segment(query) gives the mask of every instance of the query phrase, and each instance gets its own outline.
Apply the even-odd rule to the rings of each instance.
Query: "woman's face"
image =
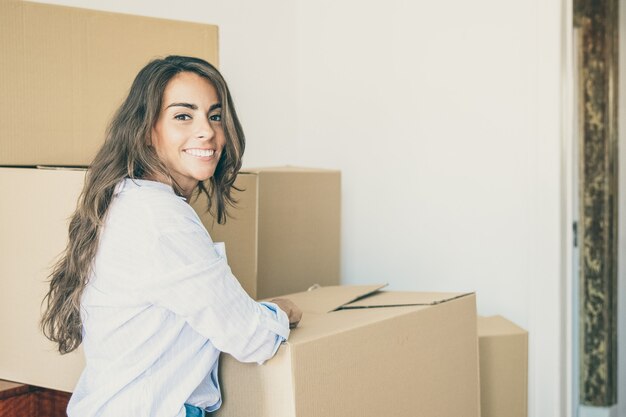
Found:
[[[221,122],[221,105],[215,87],[206,79],[192,72],[181,72],[171,79],[164,90],[162,105],[158,119],[152,130],[152,144],[158,156],[168,169],[170,174],[182,189],[185,197],[189,198],[199,181],[205,181],[213,175],[225,144],[225,137]]]

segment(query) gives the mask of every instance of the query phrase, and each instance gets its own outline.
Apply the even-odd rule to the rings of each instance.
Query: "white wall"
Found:
[[[343,279],[345,283],[388,281],[395,290],[477,291],[480,314],[501,314],[530,330],[530,416],[558,416],[563,405],[561,325],[563,301],[561,175],[561,1],[453,0],[445,2],[403,1],[318,0],[298,2],[298,123],[297,152],[299,164],[340,168],[343,174]]]
[[[447,2],[328,0],[309,1],[275,0],[264,1],[158,0],[149,2],[117,0],[44,0],[49,3],[216,24],[220,26],[221,68],[232,88],[248,139],[245,165],[295,164],[342,169],[343,177],[343,279],[344,283],[389,282],[392,288],[410,290],[477,291],[479,314],[501,314],[530,330],[530,417],[563,415],[563,347],[561,343],[563,289],[562,246],[563,224],[561,156],[561,0],[452,0]]]

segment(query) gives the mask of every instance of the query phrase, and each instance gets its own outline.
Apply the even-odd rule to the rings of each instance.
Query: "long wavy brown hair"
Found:
[[[99,235],[116,185],[124,178],[166,178],[178,194],[183,193],[150,145],[151,131],[158,119],[161,110],[163,93],[169,81],[180,72],[192,72],[204,77],[215,86],[222,108],[222,127],[227,141],[213,176],[207,181],[198,183],[197,192],[206,194],[208,198],[208,208],[221,224],[226,223],[227,207],[235,204],[231,193],[236,176],[240,168],[245,145],[245,139],[226,82],[216,68],[202,59],[182,56],[169,56],[163,59],[156,59],[148,63],[137,75],[124,102],[115,114],[107,130],[105,142],[95,157],[87,172],[85,183],[69,225],[69,242],[49,275],[50,288],[43,301],[45,308],[41,323],[42,330],[46,337],[57,343],[59,352],[65,354],[75,350],[82,341],[82,325],[80,315],[80,299],[91,272],[93,260],[98,248]]]

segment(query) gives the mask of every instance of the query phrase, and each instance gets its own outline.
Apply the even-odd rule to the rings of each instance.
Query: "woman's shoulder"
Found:
[[[114,199],[117,210],[133,217],[138,217],[145,221],[151,222],[161,230],[166,230],[170,227],[178,228],[182,226],[199,222],[198,216],[184,198],[176,194],[171,186],[160,182],[148,180],[126,178],[119,183],[114,192]]]
[[[140,179],[124,178],[117,185],[114,191],[114,196],[131,204],[143,205],[153,203],[167,204],[176,206],[178,202],[184,202],[184,198],[176,195],[173,189],[170,185],[156,181]]]

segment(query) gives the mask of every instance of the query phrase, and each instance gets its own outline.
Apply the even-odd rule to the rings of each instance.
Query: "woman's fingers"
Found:
[[[290,328],[296,328],[302,317],[302,312],[298,306],[288,299],[282,298],[277,298],[270,301],[274,303],[282,310],[286,313],[289,319]]]

